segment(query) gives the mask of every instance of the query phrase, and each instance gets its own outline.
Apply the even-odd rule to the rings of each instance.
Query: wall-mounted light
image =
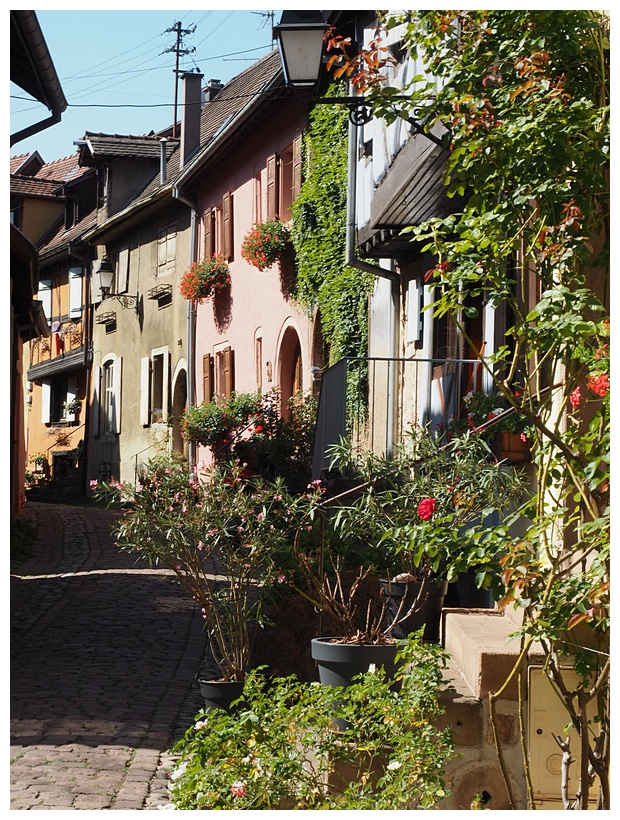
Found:
[[[310,91],[315,90],[318,86],[325,48],[325,34],[331,26],[320,11],[288,11],[284,10],[279,23],[273,26],[273,37],[278,45],[286,84],[287,88]],[[324,104],[340,104],[349,106],[349,117],[354,126],[363,126],[372,120],[372,108],[363,96],[316,98],[312,102]],[[423,124],[410,115],[407,119],[415,133],[419,133],[440,147],[446,149],[445,141],[426,131]],[[391,99],[395,101],[399,98],[395,96]]]
[[[320,11],[283,11],[280,22],[273,27],[273,36],[278,45],[287,88],[313,90],[318,86],[325,47],[325,34],[330,27]],[[372,118],[372,110],[362,97],[331,97],[314,100],[316,102],[326,104],[342,104],[348,106],[350,119],[356,125],[360,126],[369,122]]]
[[[114,299],[118,301],[123,308],[133,308],[138,314],[139,294],[134,295],[122,294],[111,294],[112,284],[115,272],[114,267],[106,255],[100,262],[96,272],[97,281],[103,302],[109,299]]]

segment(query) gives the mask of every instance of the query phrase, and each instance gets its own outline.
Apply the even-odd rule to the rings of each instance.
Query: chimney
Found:
[[[204,75],[197,73],[187,73],[182,74],[183,88],[183,95],[181,125],[181,168],[186,164],[199,147],[200,143],[201,88],[201,82]]]
[[[162,184],[166,181],[167,177],[167,160],[166,153],[167,139],[163,137],[160,141],[161,150],[160,151],[160,184]]]
[[[217,79],[210,79],[206,87],[203,92],[203,102],[212,102],[216,97],[221,89],[224,87],[222,82]]]

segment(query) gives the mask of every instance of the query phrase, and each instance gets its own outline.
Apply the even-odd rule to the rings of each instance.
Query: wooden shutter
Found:
[[[140,425],[147,426],[150,422],[150,357],[146,356],[141,359],[140,378]]]
[[[274,219],[278,214],[279,201],[278,200],[278,162],[277,153],[267,158],[267,219]]]
[[[229,346],[223,350],[223,370],[224,392],[226,399],[231,396],[234,389],[234,356],[233,351]]]
[[[129,266],[130,252],[128,247],[124,247],[119,252],[117,268],[117,293],[127,293],[129,286]]]
[[[203,217],[204,243],[204,258],[210,259],[213,255],[214,251],[213,237],[214,239],[213,222],[213,210],[209,208],[205,210]]]
[[[81,318],[82,310],[82,282],[83,280],[81,268],[70,268],[69,273],[69,315],[71,319]]]
[[[301,190],[302,176],[302,135],[298,135],[293,142],[293,164],[292,187],[292,201],[295,201]]]
[[[222,253],[227,260],[231,260],[233,256],[233,231],[232,194],[229,192],[223,196],[222,205],[223,237],[223,242]]]
[[[211,401],[213,396],[213,365],[212,356],[206,353],[203,357],[203,403],[207,403]]]
[[[117,433],[121,433],[121,409],[122,365],[122,357],[118,356],[114,361],[113,370],[113,397],[112,414],[111,431]]]
[[[41,403],[42,413],[41,420],[43,424],[51,423],[51,384],[48,380],[41,383]]]

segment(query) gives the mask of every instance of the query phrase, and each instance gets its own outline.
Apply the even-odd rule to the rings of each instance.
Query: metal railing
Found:
[[[396,444],[402,441],[407,428],[413,425],[447,426],[451,418],[460,414],[463,396],[469,391],[481,389],[483,378],[482,365],[478,359],[436,359],[418,358],[412,359],[371,357],[367,358],[345,358],[323,372],[317,417],[312,468],[313,479],[323,477],[330,466],[329,448],[344,438],[350,440],[360,451],[370,451],[390,457]]]

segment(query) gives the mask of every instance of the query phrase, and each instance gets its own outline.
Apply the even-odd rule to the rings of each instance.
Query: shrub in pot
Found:
[[[119,549],[142,556],[152,565],[165,566],[174,572],[181,586],[201,607],[212,659],[218,670],[217,679],[242,682],[250,666],[256,629],[261,626],[264,599],[272,588],[287,581],[286,565],[290,563],[292,537],[298,517],[314,502],[312,493],[291,497],[281,480],[249,482],[242,477],[240,465],[232,463],[225,469],[214,469],[201,481],[189,477],[187,465],[165,458],[152,459],[144,476],[135,486],[114,481],[98,485],[97,493],[113,501],[121,500],[126,507],[115,531]]]
[[[447,440],[425,428],[413,427],[390,461],[371,453],[356,457],[347,443],[333,449],[333,462],[358,478],[358,485],[337,497],[325,500],[319,509],[325,516],[323,550],[317,555],[306,555],[297,548],[297,560],[304,574],[307,593],[320,608],[339,623],[341,643],[386,644],[404,633],[397,630],[426,603],[434,599],[434,634],[427,632],[428,639],[438,640],[438,620],[445,583],[485,561],[485,539],[497,534],[498,516],[509,508],[525,489],[522,476],[499,465],[482,439],[468,435]],[[362,581],[378,575],[383,580],[384,595],[376,589],[372,602],[360,607],[359,589]],[[406,594],[389,619],[395,583],[419,583],[419,592],[408,600]],[[361,567],[353,584],[343,584],[343,571],[347,567]],[[493,551],[497,552],[497,541],[493,539]]]
[[[269,680],[255,670],[248,675],[243,694],[244,706],[232,716],[221,712],[197,715],[197,721],[175,748],[180,757],[171,776],[170,795],[174,808],[190,810],[237,810],[306,809],[323,810],[434,809],[447,794],[443,770],[455,751],[450,729],[437,730],[432,723],[442,711],[438,699],[444,684],[442,670],[447,656],[440,647],[424,644],[415,636],[402,647],[402,670],[397,681],[378,674],[379,668],[366,669],[339,697],[338,713],[348,727],[339,733],[333,730],[333,691],[292,677]]]

